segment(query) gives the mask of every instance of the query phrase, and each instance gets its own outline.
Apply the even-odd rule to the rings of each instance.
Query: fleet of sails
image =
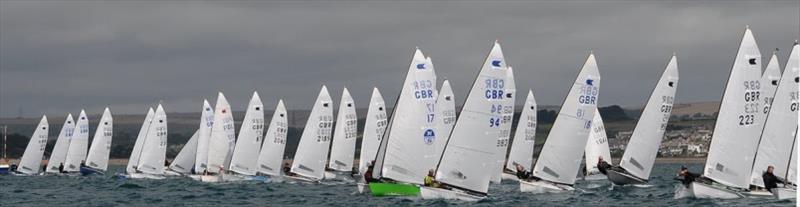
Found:
[[[357,144],[359,128],[355,102],[347,88],[343,89],[337,111],[326,86],[322,86],[304,128],[291,164],[285,162],[289,115],[283,101],[279,100],[267,124],[262,100],[255,91],[248,104],[237,135],[231,106],[221,91],[213,107],[204,99],[199,126],[171,163],[167,162],[167,113],[161,104],[148,110],[137,135],[123,176],[129,178],[163,179],[172,176],[187,176],[203,182],[216,182],[286,178],[299,181],[318,182],[325,180],[356,180],[360,188],[369,182],[374,195],[415,195],[427,199],[433,198],[477,200],[487,197],[490,183],[498,183],[505,179],[518,180],[522,192],[561,192],[575,189],[576,175],[582,170],[586,180],[607,179],[616,185],[643,184],[648,182],[673,107],[678,80],[677,57],[672,56],[649,97],[619,164],[601,169],[599,162],[612,162],[607,135],[597,107],[601,78],[594,52],[589,54],[564,101],[537,159],[533,159],[537,128],[537,104],[532,90],[528,90],[522,108],[515,108],[517,91],[512,67],[508,64],[499,43],[494,42],[467,94],[463,107],[457,112],[453,90],[448,80],[444,80],[439,88],[433,61],[417,48],[412,56],[402,88],[390,114],[379,90],[374,88],[369,102],[358,153]],[[784,185],[771,192],[758,191],[765,186],[761,177],[768,165],[774,167],[777,177],[794,183],[796,179],[797,118],[800,51],[796,43],[782,74],[776,54],[772,56],[765,71],[761,73],[761,55],[750,28],[745,31],[725,89],[702,178],[685,187],[696,197],[735,198],[747,195],[774,195],[780,198],[792,197],[796,192],[794,185]],[[85,110],[76,119],[70,114],[66,117],[46,167],[40,167],[48,137],[48,117],[42,117],[29,142],[15,174],[34,175],[44,172],[54,174],[102,174],[107,170],[113,132],[113,119],[107,107],[99,119],[91,145],[89,145],[89,121]],[[521,112],[515,130],[511,130],[516,110]]]

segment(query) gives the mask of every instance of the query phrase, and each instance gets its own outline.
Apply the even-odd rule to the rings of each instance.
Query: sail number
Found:
[[[744,99],[744,113],[738,115],[739,125],[743,126],[747,126],[752,125],[756,123],[756,115],[760,110],[759,99],[760,101],[760,81],[756,80],[752,80],[748,81],[744,81],[743,84],[745,88]]]
[[[661,113],[662,111],[662,117],[661,121],[660,130],[664,131],[667,127],[671,112],[673,108],[674,101],[674,97],[672,96],[662,96],[662,104],[660,110]]]
[[[276,127],[273,136],[273,143],[285,145],[286,143],[287,127],[287,123],[285,122],[280,121],[275,123]]]
[[[430,80],[418,80],[420,81],[415,81],[413,82],[414,94],[415,99],[421,100],[428,99],[433,99],[434,95],[433,91],[435,90],[435,84]]]
[[[490,100],[495,99],[495,100],[502,99],[503,99],[504,93],[504,79],[487,79],[484,81],[485,85],[485,98]]]
[[[333,122],[333,118],[332,115],[324,115],[319,117],[318,116],[319,122],[319,127],[317,131],[317,142],[326,142],[330,141]]]

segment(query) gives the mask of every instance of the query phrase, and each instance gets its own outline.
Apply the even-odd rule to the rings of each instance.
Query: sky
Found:
[[[161,101],[168,112],[199,112],[204,98],[214,104],[218,90],[224,92],[235,111],[244,109],[253,91],[258,91],[266,108],[273,108],[281,98],[290,110],[310,108],[322,84],[327,85],[337,104],[343,87],[347,87],[359,108],[366,108],[373,87],[378,87],[388,103],[393,103],[399,92],[415,47],[432,57],[439,80],[450,79],[457,101],[461,104],[493,42],[499,40],[509,65],[514,67],[517,91],[532,89],[540,105],[560,105],[590,51],[594,51],[602,78],[598,105],[643,106],[673,52],[677,54],[680,77],[676,102],[719,101],[746,24],[752,29],[766,64],[776,47],[783,67],[793,43],[800,35],[800,1],[608,1],[442,1],[434,2],[412,1],[257,2],[145,1],[26,1],[4,0],[0,2],[0,117],[77,114],[84,107],[89,114],[99,114],[107,105],[115,114],[140,114]],[[519,96],[516,103],[522,105],[525,97]]]

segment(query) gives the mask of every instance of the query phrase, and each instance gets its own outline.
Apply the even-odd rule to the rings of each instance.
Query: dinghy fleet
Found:
[[[373,89],[363,127],[358,125],[355,100],[345,87],[337,106],[324,85],[320,90],[301,135],[295,155],[289,163],[283,160],[287,142],[288,114],[283,100],[279,100],[267,124],[264,106],[257,91],[253,93],[237,134],[234,124],[233,110],[222,92],[218,93],[215,106],[204,100],[198,128],[173,160],[167,163],[167,113],[161,104],[149,109],[139,131],[124,173],[116,173],[116,177],[128,179],[161,179],[187,177],[202,182],[351,182],[360,192],[376,196],[416,196],[426,199],[452,199],[475,201],[490,196],[489,185],[504,180],[519,182],[519,191],[533,193],[556,193],[574,191],[576,182],[610,182],[617,186],[647,184],[672,111],[679,79],[677,58],[673,55],[653,88],[622,157],[616,165],[612,164],[607,137],[597,106],[600,92],[601,75],[594,52],[590,53],[577,75],[562,105],[538,157],[534,159],[538,107],[532,89],[528,89],[521,109],[515,107],[517,91],[512,67],[507,63],[500,44],[495,42],[483,62],[459,112],[449,80],[442,81],[440,89],[432,59],[417,48],[412,56],[402,88],[390,114],[378,88]],[[737,198],[755,196],[773,196],[781,199],[794,198],[796,194],[796,179],[800,50],[795,42],[782,74],[777,56],[773,55],[762,75],[761,55],[752,32],[748,27],[735,58],[721,103],[708,156],[702,175],[680,177],[684,182],[675,187],[697,198]],[[89,121],[85,111],[81,111],[76,120],[68,113],[45,168],[40,167],[47,140],[49,124],[45,115],[38,124],[17,167],[9,173],[15,175],[103,175],[107,171],[113,131],[113,117],[107,107],[99,119],[91,146],[89,140]],[[768,165],[784,184],[766,191],[763,177]],[[512,127],[515,110],[521,111],[516,127]],[[361,131],[360,155],[356,160],[356,146]]]

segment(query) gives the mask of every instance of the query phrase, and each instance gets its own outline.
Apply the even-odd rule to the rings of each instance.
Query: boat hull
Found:
[[[768,197],[772,197],[774,196],[773,193],[765,190],[753,190],[745,192],[741,193],[745,196],[750,197],[756,197],[761,198]]]
[[[607,177],[609,181],[616,185],[626,185],[645,184],[648,182],[646,181],[636,177],[626,172],[622,172],[611,169],[610,169],[608,170],[607,171]]]
[[[104,175],[104,172],[98,169],[82,166],[79,171],[81,175],[85,176],[100,175]]]
[[[3,164],[5,165],[0,165],[0,175],[6,175],[10,173],[10,167],[11,166]]]
[[[420,196],[424,199],[438,199],[455,200],[459,200],[464,201],[473,202],[481,200],[485,198],[485,196],[481,196],[467,193],[462,191],[445,189],[441,188],[436,188],[421,186],[419,188]]]
[[[328,180],[345,181],[350,182],[354,182],[354,179],[350,172],[345,172],[329,171],[325,171],[324,174],[324,178],[322,179]]]
[[[501,174],[501,179],[504,180],[519,181],[518,177],[516,175],[507,173],[505,173],[505,172]]]
[[[520,180],[520,192],[537,193],[561,193],[571,191],[575,189],[568,185],[558,184],[551,182],[542,180],[534,181],[526,181]]]
[[[154,179],[156,180],[165,179],[165,177],[164,175],[160,175],[143,173],[131,173],[126,175],[126,178],[137,179]]]
[[[693,196],[697,198],[709,198],[726,199],[730,199],[743,198],[744,196],[740,193],[736,191],[725,189],[722,187],[715,186],[697,182],[692,182],[690,185],[691,191]]]
[[[390,183],[374,182],[368,184],[369,190],[372,196],[418,196],[420,193],[420,187],[416,185],[411,184],[399,183]]]
[[[587,181],[598,181],[605,180],[609,179],[605,176],[607,175],[599,174],[594,174],[590,175],[587,175],[583,177],[582,176],[582,180]]]
[[[780,200],[789,199],[796,199],[797,194],[797,190],[793,188],[775,188],[774,190],[773,188],[773,193],[776,198]]]

